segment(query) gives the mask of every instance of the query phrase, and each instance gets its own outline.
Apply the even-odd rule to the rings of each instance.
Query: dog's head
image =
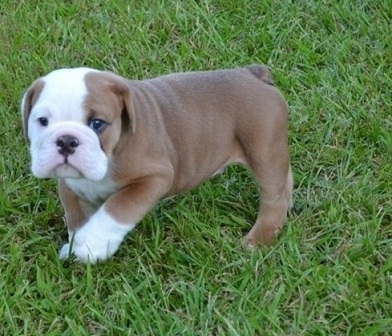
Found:
[[[91,180],[101,180],[108,174],[112,155],[123,132],[134,132],[135,126],[130,89],[125,79],[108,72],[102,72],[85,68],[56,70],[37,80],[29,87],[22,99],[22,114],[24,134],[30,141],[30,149],[32,160],[32,172],[36,177],[83,178]]]

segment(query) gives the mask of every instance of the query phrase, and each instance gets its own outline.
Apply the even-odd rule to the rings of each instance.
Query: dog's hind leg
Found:
[[[260,200],[260,208],[256,222],[245,238],[245,244],[250,247],[256,247],[261,244],[269,246],[286,221],[287,215],[287,211],[292,207],[292,200],[293,182],[291,168],[289,165],[287,169],[281,169],[281,171],[273,171],[272,167],[266,170],[271,170],[271,174],[265,171],[254,172],[256,179],[259,183],[261,191]]]
[[[242,143],[247,160],[247,166],[258,184],[260,191],[260,210],[255,224],[245,238],[245,245],[256,247],[261,244],[265,245],[269,245],[286,221],[287,215],[287,211],[291,208],[292,204],[293,181],[291,169],[287,139],[287,133],[286,126],[278,123],[261,134],[254,129],[248,133]]]

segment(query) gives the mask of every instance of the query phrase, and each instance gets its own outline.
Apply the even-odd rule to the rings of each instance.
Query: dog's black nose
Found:
[[[77,138],[73,136],[65,135],[61,136],[57,139],[56,144],[58,148],[59,153],[66,156],[74,153],[77,146],[78,147],[79,146],[79,142]]]

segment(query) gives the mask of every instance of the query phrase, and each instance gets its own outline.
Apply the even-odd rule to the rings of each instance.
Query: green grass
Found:
[[[0,335],[391,335],[392,331],[392,50],[391,36],[392,6],[389,0],[335,1],[184,0],[166,1],[161,0],[55,1],[25,1],[3,0],[0,9],[0,182]],[[290,106],[290,144],[296,185],[295,206],[281,235],[271,248],[251,252],[240,247],[241,238],[251,227],[257,212],[257,191],[249,175],[239,168],[234,168],[185,195],[162,201],[127,238],[118,253],[108,262],[94,266],[58,261],[57,250],[66,238],[62,211],[53,181],[37,180],[30,175],[27,146],[23,139],[18,111],[23,90],[36,78],[56,68],[85,66],[114,71],[127,77],[139,79],[177,71],[200,70],[242,66],[251,63],[264,63],[269,65]]]

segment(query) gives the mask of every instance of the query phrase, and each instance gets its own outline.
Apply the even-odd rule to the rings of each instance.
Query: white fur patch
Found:
[[[102,206],[88,221],[85,225],[73,232],[69,232],[69,243],[64,245],[61,249],[59,255],[60,259],[66,259],[72,252],[80,262],[86,262],[95,263],[99,261],[103,261],[109,258],[116,252],[127,233],[131,231],[135,226],[135,224],[121,224],[116,222],[105,210]]]
[[[86,200],[93,204],[101,204],[112,194],[118,190],[114,182],[109,178],[105,178],[98,182],[85,179],[76,179],[70,178],[65,180],[66,185],[77,195],[81,198]]]

